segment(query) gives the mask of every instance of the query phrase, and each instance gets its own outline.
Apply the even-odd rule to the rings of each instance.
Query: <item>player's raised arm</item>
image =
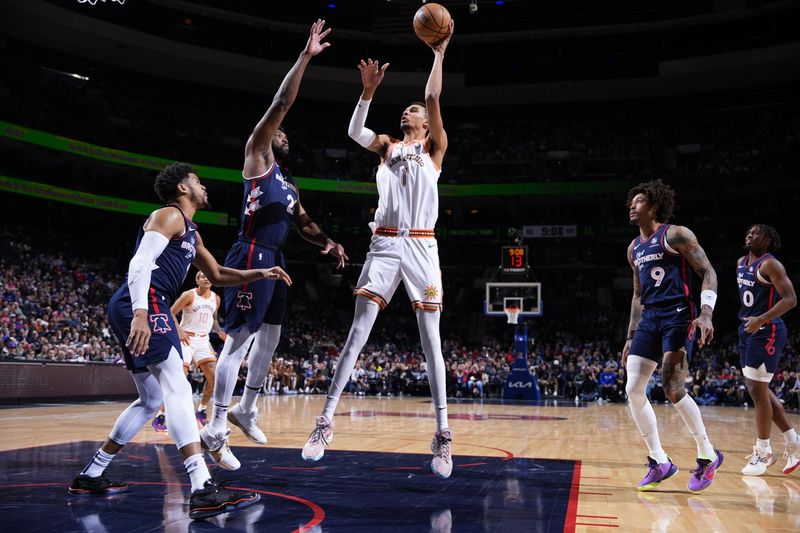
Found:
[[[368,58],[367,61],[361,60],[358,66],[362,79],[363,91],[351,118],[348,128],[348,136],[366,149],[383,156],[388,149],[392,142],[391,137],[386,134],[377,134],[365,126],[366,119],[371,101],[377,88],[380,84],[389,65],[387,62],[381,67],[378,60],[373,60]]]
[[[313,220],[304,209],[300,202],[298,201],[295,208],[294,223],[301,237],[312,244],[322,247],[321,253],[330,255],[337,259],[337,268],[343,268],[348,257],[345,253],[343,246],[329,238]]]
[[[246,144],[245,153],[244,174],[248,177],[259,175],[266,171],[274,160],[271,143],[274,136],[297,95],[301,80],[310,59],[331,45],[321,41],[331,32],[330,28],[324,30],[325,20],[318,19],[311,27],[309,37],[305,47],[295,63],[283,80],[268,110],[255,127]]]
[[[701,334],[700,343],[707,344],[711,342],[714,332],[712,321],[712,316],[716,301],[718,284],[716,273],[693,232],[684,226],[670,226],[667,231],[666,239],[668,244],[685,258],[702,280],[701,299],[701,312],[699,317],[693,321],[690,327],[690,336],[694,333],[695,327],[700,327]]]
[[[442,70],[445,51],[453,34],[454,28],[454,21],[450,21],[450,31],[448,36],[438,43],[429,45],[434,53],[434,61],[425,90],[425,101],[429,126],[429,152],[436,165],[441,166],[448,145],[448,141],[441,114],[440,99],[443,75]]]
[[[197,233],[195,265],[204,274],[213,285],[224,287],[229,286],[237,286],[263,279],[283,280],[288,286],[292,284],[291,278],[281,267],[277,266],[271,268],[242,270],[229,268],[219,265],[211,253],[205,248],[201,237]]]
[[[633,241],[628,248],[627,257],[633,273],[633,294],[631,304],[630,318],[626,340],[623,350],[621,365],[625,367],[634,335],[642,318],[643,307],[641,303],[641,285],[637,269],[633,261]]]

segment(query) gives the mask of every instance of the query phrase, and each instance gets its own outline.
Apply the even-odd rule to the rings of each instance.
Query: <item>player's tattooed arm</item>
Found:
[[[286,114],[296,98],[303,75],[310,59],[331,45],[321,41],[330,33],[331,28],[323,29],[326,21],[319,19],[311,27],[309,37],[305,47],[295,63],[285,77],[276,93],[270,106],[267,111],[255,127],[246,144],[244,171],[245,176],[254,176],[263,173],[274,160],[274,156],[272,152],[272,139],[282,122]]]
[[[691,230],[682,226],[672,226],[668,228],[666,237],[669,245],[686,259],[698,275],[702,280],[702,290],[710,290],[716,293],[718,288],[717,275],[703,249],[699,244],[697,238]],[[704,305],[702,311],[711,313],[713,309]]]
[[[717,293],[718,283],[716,273],[704,251],[693,232],[684,226],[671,226],[667,229],[666,240],[670,247],[683,256],[702,280],[702,290]],[[690,324],[690,336],[693,336],[696,328],[700,327],[700,344],[709,344],[713,338],[714,332],[712,321],[713,308],[708,305],[702,305],[700,315]]]
[[[242,270],[229,268],[219,265],[214,257],[204,246],[202,239],[198,232],[195,246],[196,252],[194,264],[200,271],[204,273],[213,286],[238,286],[256,281],[265,279],[282,280],[288,285],[292,284],[291,277],[280,267],[276,266],[271,268]]]
[[[744,328],[747,333],[756,333],[760,327],[772,320],[783,315],[797,305],[797,299],[794,287],[786,272],[784,266],[777,260],[773,258],[768,258],[759,266],[759,273],[772,283],[780,296],[780,300],[767,311],[763,314],[758,316],[749,316],[745,318]]]
[[[325,255],[329,254],[337,259],[337,268],[344,268],[345,262],[349,258],[346,254],[342,245],[330,239],[312,219],[304,209],[301,203],[298,201],[295,207],[294,223],[299,233],[303,239],[313,244],[322,248],[321,253]]]
[[[622,366],[625,366],[634,335],[642,318],[642,312],[643,308],[641,302],[641,286],[637,270],[633,262],[632,256],[633,248],[633,242],[628,246],[627,254],[627,258],[632,270],[633,290],[633,294],[631,302],[630,318],[626,340],[623,350]]]

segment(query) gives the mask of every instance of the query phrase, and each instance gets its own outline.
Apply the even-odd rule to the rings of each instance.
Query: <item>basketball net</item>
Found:
[[[518,324],[518,317],[520,312],[520,308],[516,306],[505,307],[505,312],[507,316],[507,324]]]

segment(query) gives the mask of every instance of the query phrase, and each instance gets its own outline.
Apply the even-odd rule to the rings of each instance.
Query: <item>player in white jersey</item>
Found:
[[[182,313],[181,320],[178,326],[178,333],[182,343],[184,366],[188,370],[193,361],[196,368],[200,368],[206,378],[201,399],[196,411],[196,417],[203,426],[207,423],[206,409],[214,389],[214,381],[216,365],[216,354],[209,340],[209,333],[213,330],[224,341],[227,336],[221,329],[218,322],[217,313],[220,306],[220,297],[211,290],[211,284],[204,274],[198,271],[196,278],[197,287],[184,292],[171,307],[172,314],[177,317],[178,313]]]
[[[359,64],[364,90],[351,119],[347,134],[362,146],[382,157],[376,176],[379,199],[374,221],[370,224],[373,234],[369,251],[354,293],[356,297],[355,314],[348,338],[340,356],[323,411],[316,419],[316,425],[303,448],[302,457],[315,462],[323,457],[325,446],[331,442],[333,434],[333,415],[340,396],[347,384],[356,360],[366,342],[379,310],[385,307],[402,280],[417,317],[421,342],[428,364],[429,380],[436,414],[437,428],[431,447],[434,454],[430,469],[438,476],[446,479],[452,473],[451,436],[447,420],[445,368],[441,347],[439,323],[442,306],[442,282],[434,228],[438,213],[438,180],[443,159],[448,143],[441,116],[439,98],[442,85],[442,64],[450,37],[432,46],[434,61],[425,90],[425,103],[413,103],[404,110],[401,119],[402,141],[385,134],[378,135],[364,126],[370,102],[388,67],[370,59]]]

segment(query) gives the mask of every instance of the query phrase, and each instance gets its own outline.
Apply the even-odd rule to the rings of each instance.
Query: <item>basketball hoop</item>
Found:
[[[515,306],[505,307],[505,312],[507,316],[507,324],[518,324],[518,317],[520,312],[520,308]]]
[[[519,315],[522,309],[523,303],[523,298],[513,296],[511,297],[504,297],[503,302],[503,307],[508,320],[507,324],[517,324]]]

